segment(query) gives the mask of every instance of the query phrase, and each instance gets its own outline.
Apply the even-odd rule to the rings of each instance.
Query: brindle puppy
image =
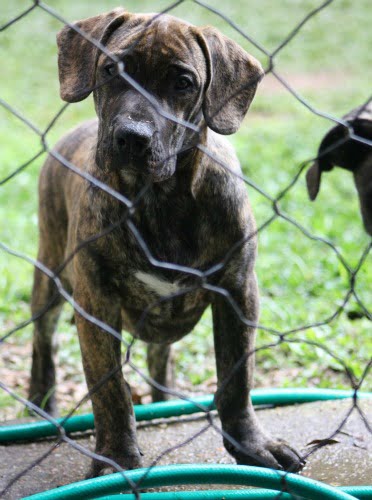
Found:
[[[63,138],[54,152],[132,201],[147,182],[149,187],[130,216],[155,259],[204,271],[221,262],[236,243],[242,241],[223,268],[208,278],[208,283],[227,290],[250,325],[258,321],[258,293],[254,268],[256,250],[255,225],[244,184],[235,174],[241,173],[238,161],[230,145],[219,134],[231,134],[237,130],[247,111],[263,72],[259,63],[236,44],[210,27],[198,28],[170,16],[137,15],[118,10],[78,22],[77,26],[104,45],[124,62],[126,72],[155,99],[156,108],[140,93],[119,76],[111,59],[67,25],[58,35],[61,98],[69,102],[83,100],[96,85],[93,93],[98,119],[84,124]],[[149,373],[159,384],[168,385],[170,345],[191,331],[208,305],[212,305],[218,381],[226,386],[218,393],[216,402],[224,431],[242,446],[236,447],[225,439],[226,449],[242,464],[258,464],[279,469],[299,470],[301,463],[300,455],[283,442],[274,440],[260,428],[250,400],[254,363],[254,328],[241,321],[223,294],[212,292],[194,275],[151,265],[126,221],[118,223],[128,212],[124,204],[67,169],[50,155],[40,176],[40,245],[38,259],[54,271],[78,245],[116,223],[116,229],[82,248],[61,275],[63,284],[85,311],[119,332],[124,328],[149,343]],[[142,462],[137,442],[130,391],[119,369],[91,396],[96,426],[96,452],[114,460],[124,468],[139,468]],[[121,363],[121,342],[77,313],[76,320],[87,384],[91,390]],[[40,403],[55,385],[52,338],[63,300],[59,295],[46,313],[36,320],[30,398]],[[36,269],[31,310],[35,314],[54,298],[55,287],[50,279]],[[191,145],[197,142],[228,165],[229,171]],[[204,131],[199,135],[182,124],[166,118],[165,113],[195,124]],[[107,472],[107,464],[94,460],[89,475],[94,476]],[[192,291],[167,300],[158,299],[194,286]],[[54,411],[54,399],[52,395],[47,402],[47,410]],[[164,393],[154,390],[154,400],[163,399]],[[138,323],[144,310],[148,312],[140,329]]]

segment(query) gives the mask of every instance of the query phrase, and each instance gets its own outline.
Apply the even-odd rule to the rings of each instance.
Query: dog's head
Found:
[[[98,166],[105,169],[120,169],[128,176],[146,176],[157,182],[167,179],[175,172],[177,156],[182,149],[196,143],[198,138],[192,130],[185,126],[185,122],[200,126],[205,121],[209,128],[221,134],[231,134],[237,130],[248,109],[263,74],[262,65],[234,42],[210,27],[198,28],[168,15],[140,14],[131,14],[119,8],[107,13],[78,22],[74,25],[90,38],[85,37],[69,26],[65,26],[57,36],[59,51],[59,75],[62,100],[76,102],[84,99],[93,91],[99,123],[99,129],[96,159]],[[106,54],[89,40],[97,41],[122,62],[126,77],[117,73],[120,67]]]
[[[359,196],[360,206],[364,224],[366,231],[372,235],[372,147],[356,139],[350,138],[348,129],[344,126],[340,124],[329,130],[322,140],[319,147],[317,160],[312,165],[307,172],[306,177],[308,192],[311,200],[315,200],[319,192],[322,172],[330,171],[336,166],[346,169],[353,172],[354,180]],[[372,141],[372,101],[370,104],[361,108],[357,108],[343,118],[351,125],[355,136]]]

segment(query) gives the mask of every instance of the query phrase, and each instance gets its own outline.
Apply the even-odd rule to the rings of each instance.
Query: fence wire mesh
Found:
[[[153,310],[180,297],[199,290],[204,290],[228,303],[239,322],[271,336],[272,340],[265,342],[243,354],[230,371],[229,376],[219,383],[215,393],[217,399],[226,391],[229,383],[250,358],[261,352],[286,344],[290,346],[301,344],[328,355],[344,374],[354,395],[346,414],[341,417],[338,427],[330,431],[330,435],[302,455],[305,460],[339,434],[354,411],[358,412],[366,427],[370,430],[367,418],[359,404],[358,393],[366,379],[371,365],[371,360],[360,370],[361,375],[357,377],[347,361],[324,342],[317,340],[316,336],[308,337],[306,332],[334,323],[353,301],[359,305],[361,316],[371,321],[370,305],[361,297],[357,287],[358,277],[370,254],[371,242],[362,248],[356,265],[349,262],[334,242],[312,231],[281,207],[282,200],[298,186],[298,182],[310,164],[351,140],[370,148],[371,140],[359,134],[351,122],[318,109],[309,102],[281,75],[276,63],[278,56],[295,38],[308,23],[323,10],[332,8],[333,0],[328,0],[312,8],[289,33],[274,50],[268,50],[220,10],[200,0],[182,0],[172,3],[145,24],[138,33],[136,40],[126,52],[132,51],[147,36],[150,26],[163,15],[171,13],[182,4],[195,4],[219,17],[258,51],[266,61],[265,74],[273,76],[297,102],[309,111],[309,116],[317,116],[329,121],[330,126],[341,125],[345,132],[338,142],[332,144],[317,157],[311,158],[301,163],[289,183],[275,196],[268,193],[264,181],[259,185],[248,176],[233,170],[224,157],[206,147],[203,138],[206,126],[179,118],[176,114],[161,106],[153,95],[133,78],[118,55],[111,53],[103,43],[70,22],[47,3],[35,0],[26,9],[5,22],[0,28],[0,33],[15,28],[16,23],[27,22],[28,16],[43,13],[71,28],[115,64],[116,73],[83,92],[88,93],[108,85],[113,78],[119,78],[141,95],[152,108],[168,122],[173,122],[181,129],[188,130],[193,139],[174,152],[175,156],[194,151],[207,156],[230,175],[238,177],[252,191],[257,192],[271,206],[271,212],[257,227],[235,243],[221,259],[204,268],[177,262],[166,261],[151,250],[151,243],[136,225],[136,214],[143,209],[143,201],[152,189],[152,181],[145,182],[134,199],[130,199],[114,186],[105,183],[104,179],[82,170],[62,154],[49,146],[49,136],[58,121],[63,121],[63,117],[70,104],[64,104],[46,127],[41,128],[21,111],[0,97],[0,103],[3,108],[30,129],[40,142],[40,150],[0,180],[0,185],[3,190],[46,152],[61,164],[63,168],[82,178],[88,183],[117,201],[125,209],[114,222],[110,222],[98,233],[80,242],[76,247],[57,267],[49,268],[46,263],[34,259],[16,248],[0,242],[3,257],[12,256],[26,262],[37,269],[54,283],[55,294],[36,313],[3,333],[0,340],[2,349],[6,349],[9,342],[18,332],[42,317],[53,307],[58,296],[70,304],[78,315],[110,336],[115,337],[123,346],[123,363],[116,366],[84,394],[64,418],[65,422],[103,386],[121,370],[130,371],[160,392],[189,401],[190,397],[187,393],[161,385],[147,374],[144,368],[135,361],[132,356],[135,340],[93,314],[76,300],[72,291],[67,289],[61,276],[75,256],[94,243],[108,237],[118,229],[125,227],[145,256],[150,269],[171,271],[182,277],[190,285],[161,296],[149,304],[141,313],[135,328],[136,332],[142,332],[147,319]],[[319,251],[326,248],[333,252],[338,267],[347,278],[348,286],[344,288],[343,298],[336,303],[327,303],[328,313],[322,317],[284,329],[275,328],[265,322],[258,322],[246,316],[230,289],[220,284],[218,278],[228,267],[235,255],[256,236],[268,231],[277,220],[293,226],[299,235],[319,245]],[[58,434],[46,452],[7,479],[7,483],[0,495],[11,494],[12,486],[36,466],[42,465],[61,443],[65,443],[82,454],[107,464],[126,477],[126,471],[111,457],[95,453],[68,435],[61,424],[40,406],[22,396],[8,384],[0,381],[0,388],[28,409],[56,426]],[[244,453],[244,447],[218,425],[213,408],[199,405],[200,412],[204,414],[204,421],[195,435],[162,451],[148,468],[146,474],[166,455],[184,446],[212,428],[237,450]],[[130,481],[132,491],[137,499],[141,497],[143,478],[137,482]],[[258,77],[239,87],[238,93],[256,85]],[[234,96],[227,96],[224,102],[218,103],[220,111]],[[283,492],[292,493],[284,478],[282,484]],[[370,98],[361,106],[360,115],[370,104]],[[167,163],[169,156],[161,161]],[[271,147],[266,143],[261,147]]]

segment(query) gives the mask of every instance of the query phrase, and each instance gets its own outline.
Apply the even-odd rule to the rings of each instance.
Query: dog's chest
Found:
[[[107,290],[113,290],[121,296],[123,324],[125,328],[145,340],[163,342],[176,340],[190,331],[198,320],[209,301],[209,293],[201,287],[201,282],[197,271],[193,274],[192,270],[204,270],[208,269],[216,260],[215,256],[216,246],[211,243],[211,229],[206,216],[202,214],[199,205],[188,197],[180,195],[166,200],[148,196],[134,213],[131,221],[135,231],[124,225],[101,242],[101,249],[93,257],[102,282],[107,284]],[[182,272],[180,266],[191,271]]]
[[[134,278],[141,284],[149,294],[153,294],[161,298],[172,296],[177,293],[183,291],[184,287],[179,280],[174,281],[170,281],[158,276],[153,273],[139,270],[134,272]]]
[[[123,297],[124,302],[130,306],[141,309],[150,308],[153,315],[161,314],[163,318],[171,318],[177,315],[189,312],[197,306],[201,294],[206,293],[200,287],[199,279],[188,276],[171,277],[156,270],[148,270],[134,269],[127,281],[126,291]]]
[[[153,271],[134,270],[128,280],[128,291],[122,295],[122,315],[124,328],[145,341],[153,342],[174,342],[190,332],[196,324],[208,303],[207,293],[197,284],[196,280],[174,279],[169,279]]]

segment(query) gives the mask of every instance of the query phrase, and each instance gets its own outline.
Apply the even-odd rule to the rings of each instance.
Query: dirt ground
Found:
[[[83,479],[89,463],[89,458],[65,443],[53,449],[54,440],[32,443],[0,446],[0,491],[5,488],[20,474],[25,471],[3,495],[4,500],[15,500],[31,494],[53,488]],[[214,429],[209,428],[193,439],[207,424],[205,418],[184,418],[163,420],[150,424],[138,424],[139,443],[144,455],[145,467],[155,463],[159,465],[187,463],[234,463],[223,447],[221,437]],[[331,444],[320,449],[308,457],[306,468],[300,473],[305,476],[337,486],[344,485],[362,485],[371,483],[372,471],[372,438],[358,412],[354,411],[340,433],[335,436]],[[314,440],[328,438],[338,427],[351,405],[350,401],[343,400],[282,407],[260,410],[259,417],[264,427],[274,435],[282,437],[294,445],[305,454],[311,451]],[[94,435],[85,435],[77,437],[75,442],[89,449],[94,449]],[[372,417],[372,400],[365,400],[360,403],[366,416]],[[50,453],[38,464],[27,471],[25,470],[49,451]],[[188,486],[183,489],[193,489]]]

